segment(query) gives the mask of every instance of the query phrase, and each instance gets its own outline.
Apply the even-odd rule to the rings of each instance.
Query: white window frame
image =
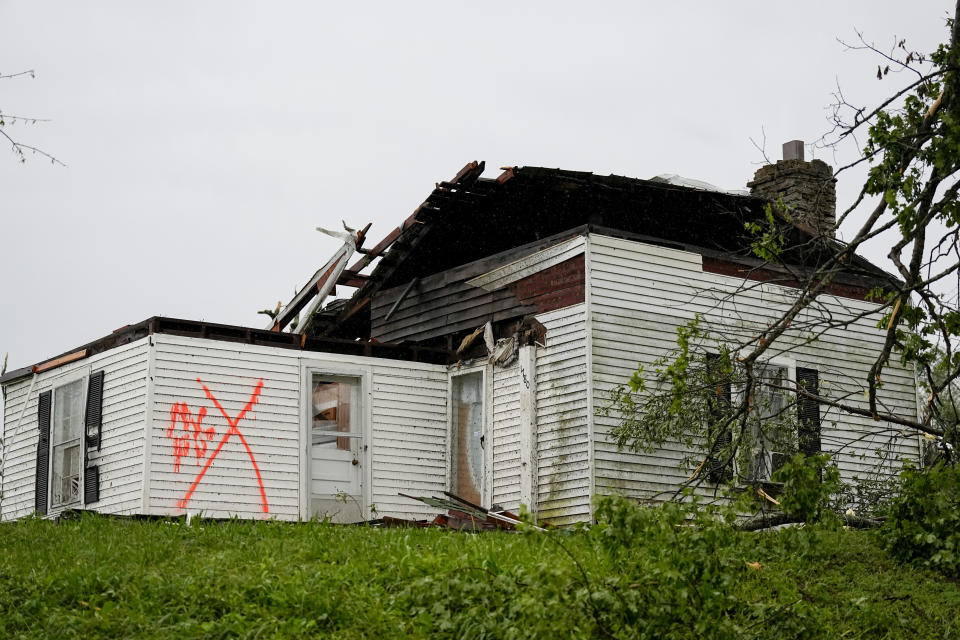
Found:
[[[448,376],[447,403],[447,423],[446,454],[447,458],[445,484],[447,491],[454,492],[454,488],[451,483],[455,461],[452,446],[454,441],[453,402],[454,379],[460,377],[477,373],[481,374],[481,390],[482,394],[481,423],[483,427],[482,441],[483,457],[483,469],[480,491],[482,507],[489,508],[492,502],[493,478],[493,451],[492,402],[492,365],[482,362],[478,364],[451,367]]]
[[[63,374],[53,379],[50,386],[51,400],[48,453],[47,504],[48,513],[57,512],[85,506],[85,468],[84,464],[86,443],[86,409],[89,384],[90,367],[85,367],[78,370]],[[55,504],[54,499],[55,484],[54,479],[56,471],[55,466],[55,449],[57,445],[55,441],[55,430],[57,406],[57,389],[72,384],[80,381],[82,391],[80,403],[80,463],[78,490],[78,498],[75,502]]]
[[[362,515],[366,520],[371,517],[370,505],[372,501],[372,471],[373,443],[371,426],[372,420],[371,374],[368,368],[314,360],[309,360],[301,363],[300,434],[301,444],[298,448],[300,482],[299,511],[301,520],[308,520],[311,516],[311,501],[312,495],[310,469],[312,438],[312,383],[314,375],[327,376],[334,380],[349,381],[356,382],[356,399],[359,407],[351,407],[352,415],[358,421],[357,430],[361,435],[361,494],[358,498],[361,506]]]

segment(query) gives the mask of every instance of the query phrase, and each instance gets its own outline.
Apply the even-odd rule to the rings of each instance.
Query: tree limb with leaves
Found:
[[[788,209],[775,202],[767,208],[766,220],[752,223],[753,255],[788,272],[798,284],[789,303],[761,326],[739,331],[698,319],[678,329],[677,348],[646,370],[641,366],[626,385],[614,390],[604,412],[616,414],[620,421],[611,436],[620,447],[647,452],[669,441],[679,442],[694,453],[685,461],[695,469],[686,484],[729,478],[733,469],[749,469],[758,446],[771,445],[775,434],[797,434],[797,407],[808,401],[833,408],[840,414],[868,417],[875,423],[874,434],[923,434],[940,442],[957,440],[956,394],[960,377],[960,223],[960,5],[959,1],[947,21],[948,39],[929,55],[911,50],[902,39],[886,52],[860,38],[860,44],[846,47],[882,57],[876,76],[885,82],[908,75],[909,79],[873,108],[855,106],[838,88],[831,116],[832,128],[816,145],[829,150],[849,141],[858,148],[858,159],[837,169],[835,177],[863,164],[869,166],[868,177],[851,204],[838,215],[836,225],[806,240],[820,258],[799,268],[782,261],[783,240],[795,226]],[[863,380],[851,380],[848,388],[826,392],[774,375],[766,364],[771,355],[790,351],[790,341],[803,331],[811,342],[828,330],[843,329],[869,317],[883,333]],[[874,305],[869,311],[838,318],[823,301],[839,275],[849,269],[856,252],[885,233],[896,234],[887,254],[898,276],[870,293]],[[917,415],[884,405],[879,393],[894,358],[900,368],[916,369],[926,396]],[[848,243],[833,239],[838,225],[860,221]],[[802,427],[793,441],[775,445],[803,452]],[[722,296],[728,301],[759,284],[745,280],[740,290]],[[782,391],[794,398],[791,409],[775,396]]]

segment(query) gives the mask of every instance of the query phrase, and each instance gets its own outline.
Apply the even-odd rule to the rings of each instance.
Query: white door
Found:
[[[314,373],[311,380],[310,471],[311,515],[343,522],[363,519],[362,455],[361,410],[359,404],[359,380]]]

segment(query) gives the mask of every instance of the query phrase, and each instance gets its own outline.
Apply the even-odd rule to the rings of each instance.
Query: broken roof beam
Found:
[[[419,282],[419,278],[414,277],[410,282],[387,313],[385,316],[385,320],[389,320],[389,319],[402,303],[409,293]]]
[[[326,269],[318,271],[307,286],[300,290],[291,302],[278,314],[270,328],[271,331],[282,331],[284,327],[292,321],[325,286],[330,277],[334,274],[338,266],[342,266],[344,256],[338,254],[328,265]]]
[[[480,169],[473,181],[475,181],[483,171],[484,162],[473,161],[466,164],[456,175],[450,182],[453,183],[459,183],[472,172],[479,168]]]
[[[338,285],[342,285],[350,287],[358,288],[362,286],[371,279],[371,276],[358,273],[348,269],[344,269],[337,282]]]
[[[269,329],[274,332],[281,331],[298,315],[305,310],[307,315],[298,325],[298,329],[306,325],[310,314],[317,307],[336,285],[349,259],[358,245],[362,243],[372,223],[368,223],[363,229],[356,231],[349,229],[347,233],[331,232],[318,227],[317,231],[342,239],[343,243],[327,263],[316,272],[311,279],[277,315]]]
[[[367,251],[361,258],[346,270],[353,273],[358,273],[390,247],[400,234],[404,227],[403,225],[393,230],[375,246]]]
[[[427,202],[424,202],[399,226],[394,229],[376,245],[372,248],[364,251],[362,257],[345,271],[354,273],[358,273],[367,266],[375,259],[383,254],[397,239],[407,228],[414,224],[424,224],[417,217],[420,212],[426,210],[438,212],[438,208],[430,206]]]
[[[356,290],[353,297],[337,315],[336,319],[323,333],[329,335],[359,312],[370,304],[372,295],[392,276],[405,256],[427,235],[431,227],[429,221],[434,215],[442,214],[442,210],[430,202],[433,195],[439,192],[455,196],[461,192],[437,188],[404,222],[366,255],[350,267],[351,271],[359,272],[391,245],[397,243],[377,266],[372,274],[373,278]],[[482,174],[485,166],[483,162],[473,161],[465,165],[449,183],[456,184],[458,190],[468,187],[476,182]],[[423,219],[417,219],[421,212],[429,214]]]
[[[371,302],[371,296],[377,291],[384,281],[391,277],[402,260],[393,250],[377,267],[374,273],[375,278],[368,281],[364,286],[357,290],[344,309],[339,313],[335,322],[324,334],[328,335],[340,325],[347,321]],[[394,249],[405,255],[416,246],[431,228],[429,224],[413,226],[412,224]]]

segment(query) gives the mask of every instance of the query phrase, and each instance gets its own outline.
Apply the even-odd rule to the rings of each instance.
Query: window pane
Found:
[[[783,411],[786,403],[787,371],[785,367],[768,365],[759,369],[758,373],[761,383],[758,406],[759,418],[765,419],[777,416]]]
[[[757,392],[755,407],[754,435],[755,439],[751,468],[751,477],[762,480],[768,480],[776,469],[780,466],[789,452],[795,449],[792,414],[786,409],[790,406],[788,368],[783,366],[767,364],[758,367],[757,374],[760,385]]]
[[[343,521],[362,519],[362,508],[346,507],[332,497],[342,493],[358,498],[356,504],[361,504],[362,488],[362,458],[363,440],[361,436],[362,409],[359,391],[361,382],[356,378],[341,377],[318,373],[311,376],[310,417],[311,438],[309,470],[312,514],[342,513],[345,507],[350,515],[343,515]]]
[[[51,503],[56,506],[68,505],[79,502],[81,454],[80,443],[66,446],[54,446],[53,480],[51,489],[53,493]]]
[[[353,384],[342,381],[332,381],[321,376],[314,376],[312,384],[312,443],[317,446],[335,448],[346,451],[351,450],[351,438],[360,436],[352,427],[351,399]],[[332,433],[347,433],[351,436],[333,436]]]
[[[54,392],[53,439],[54,445],[80,438],[81,434],[83,415],[83,380],[78,380],[57,388]]]
[[[338,436],[326,431],[314,431],[312,434],[312,443],[314,447],[326,448],[330,449],[335,448],[342,450],[350,450],[351,446],[350,441],[360,438],[359,434],[352,434],[345,436]]]

